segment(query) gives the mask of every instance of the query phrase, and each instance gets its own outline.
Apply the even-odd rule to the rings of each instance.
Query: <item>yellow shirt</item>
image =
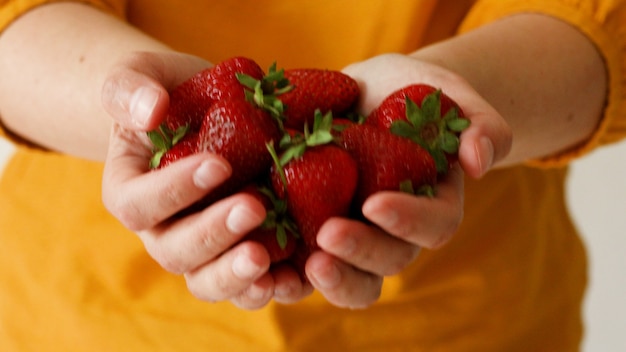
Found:
[[[582,335],[581,304],[586,283],[585,251],[567,214],[563,185],[568,161],[600,145],[618,140],[626,134],[626,1],[522,0],[449,1],[441,0],[292,0],[244,1],[91,0],[85,1],[112,12],[181,51],[191,52],[215,62],[234,55],[252,56],[265,68],[276,59],[282,67],[305,66],[335,68],[385,52],[408,52],[430,43],[519,11],[534,11],[557,16],[581,29],[593,40],[604,56],[610,71],[610,96],[603,122],[586,145],[537,164],[551,167],[521,166],[489,173],[482,181],[467,180],[465,221],[453,241],[439,251],[424,251],[415,263],[399,275],[385,280],[381,300],[368,310],[354,311],[331,307],[318,293],[291,307],[273,304],[256,312],[242,311],[227,303],[209,304],[198,301],[189,294],[182,277],[168,274],[149,258],[138,238],[118,224],[102,206],[100,196],[101,165],[34,148],[14,140],[18,147],[0,177],[0,351],[469,351],[576,351]],[[25,11],[50,0],[0,0],[0,30]]]

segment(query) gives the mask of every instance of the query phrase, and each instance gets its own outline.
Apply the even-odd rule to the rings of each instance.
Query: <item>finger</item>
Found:
[[[267,305],[272,298],[274,293],[274,280],[272,276],[269,272],[267,272],[254,282],[247,288],[230,300],[234,305],[242,309],[251,310],[257,310]]]
[[[471,120],[471,125],[467,130],[463,131],[460,138],[461,142],[459,150],[459,161],[465,172],[470,176],[474,178],[480,178],[486,173],[496,164],[501,161],[509,154],[512,144],[512,133],[510,128],[504,121],[495,111],[490,109],[489,111],[479,111],[475,113],[470,110],[469,116]]]
[[[200,212],[189,215],[183,218],[168,221],[149,231],[143,231],[137,232],[148,252],[159,264],[167,270],[174,273],[181,273],[193,271],[204,264],[214,260],[238,242],[250,231],[260,225],[265,217],[265,209],[261,203],[253,197],[247,194],[237,194],[217,202]],[[261,248],[264,254],[259,254],[256,250],[252,252],[258,261],[269,256],[263,247]],[[242,254],[240,261],[234,263],[240,266],[247,257]],[[256,247],[242,246],[251,250]]]
[[[270,258],[262,245],[251,241],[245,241],[229,250],[220,257],[193,271],[184,274],[190,292],[196,297],[201,300],[212,302],[228,300],[237,297],[241,298],[242,293],[252,285],[268,271],[270,263]],[[247,292],[254,297],[264,296],[263,290],[268,283],[266,278],[259,282],[259,286],[251,290],[256,292]],[[271,288],[269,296],[274,292]]]
[[[101,95],[101,100],[105,109],[114,119],[118,123],[128,129],[145,131],[155,129],[165,116],[169,103],[168,91],[195,73],[211,65],[209,63],[195,56],[171,52],[156,53],[146,52],[138,52],[128,57],[123,61],[117,64],[105,80]]]
[[[381,276],[395,275],[416,259],[420,251],[420,247],[397,237],[391,236],[373,226],[368,226],[362,222],[340,218],[332,218],[325,222],[318,234],[317,243],[324,251],[364,271]]]
[[[272,268],[271,272],[274,278],[274,300],[279,303],[284,304],[293,304],[298,302],[313,293],[313,288],[309,282],[303,283],[298,273],[289,265],[279,265]]]
[[[364,216],[387,232],[403,240],[421,247],[432,249],[442,247],[457,231],[463,217],[463,173],[457,164],[450,171],[444,180],[438,185],[436,197],[419,197],[398,192],[378,192],[367,199],[362,208]]]
[[[113,129],[103,175],[102,196],[106,208],[128,228],[134,231],[144,230],[152,227],[195,202],[219,185],[231,175],[231,169],[226,160],[216,155],[207,153],[197,154],[182,159],[158,171],[148,172],[146,151],[138,151],[138,141],[133,140],[134,132],[126,131],[115,125]]]
[[[376,302],[380,296],[381,292],[383,279],[382,277],[358,270],[352,266],[344,263],[333,256],[322,251],[317,251],[310,256],[306,265],[306,272],[313,286],[332,304],[339,307],[354,309],[360,309],[365,308]]]

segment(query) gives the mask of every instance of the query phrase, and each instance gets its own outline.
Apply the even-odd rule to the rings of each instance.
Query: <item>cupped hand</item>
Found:
[[[265,305],[273,298],[286,303],[295,302],[312,292],[312,286],[302,284],[295,271],[285,268],[270,269],[269,255],[263,246],[255,242],[241,240],[248,232],[261,224],[265,216],[265,208],[250,195],[237,194],[217,202],[201,211],[179,217],[180,212],[199,200],[229,177],[232,171],[227,161],[217,155],[205,153],[190,156],[157,171],[149,171],[148,162],[151,156],[151,145],[144,132],[157,127],[165,117],[169,102],[168,90],[202,69],[211,66],[208,62],[192,56],[176,53],[137,53],[112,68],[102,91],[102,103],[114,121],[103,176],[102,196],[105,206],[123,225],[138,235],[150,255],[165,269],[173,273],[184,275],[189,289],[199,299],[213,302],[227,300],[244,309],[256,309]]]
[[[388,95],[396,90],[413,83],[425,83],[440,88],[460,105],[472,125],[462,133],[459,154],[459,162],[437,186],[435,197],[418,197],[397,192],[379,192],[367,199],[361,211],[372,225],[349,219],[337,218],[329,219],[319,231],[317,241],[322,250],[313,254],[307,262],[306,271],[313,285],[334,305],[352,308],[364,308],[376,302],[380,295],[384,277],[399,273],[416,259],[421,248],[435,249],[441,247],[453,237],[462,222],[464,202],[464,174],[478,179],[507,155],[511,145],[511,132],[504,120],[463,78],[438,66],[405,55],[387,54],[348,66],[343,71],[359,82],[362,94],[359,106],[360,112],[366,116]]]

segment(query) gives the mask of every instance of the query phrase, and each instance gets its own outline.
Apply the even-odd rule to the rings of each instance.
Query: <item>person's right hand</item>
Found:
[[[217,202],[203,210],[183,217],[176,216],[179,212],[200,199],[230,176],[231,168],[227,161],[215,154],[203,153],[190,156],[157,171],[149,171],[148,164],[151,154],[151,145],[144,132],[156,128],[164,119],[169,102],[168,90],[200,70],[210,66],[208,62],[192,56],[175,53],[139,53],[124,60],[112,69],[103,89],[102,103],[114,120],[103,177],[103,201],[108,210],[126,227],[136,233],[143,242],[148,253],[165,269],[175,274],[184,274],[189,289],[197,298],[211,302],[229,300],[239,307],[250,309],[261,308],[273,298],[279,301],[294,302],[313,292],[311,285],[303,285],[295,271],[285,268],[269,271],[270,261],[268,253],[262,245],[251,241],[240,241],[249,231],[261,224],[265,216],[265,207],[249,195],[237,194]]]

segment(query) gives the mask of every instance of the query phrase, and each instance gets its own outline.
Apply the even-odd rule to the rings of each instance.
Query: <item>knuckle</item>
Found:
[[[254,287],[250,287],[234,297],[230,302],[239,308],[249,310],[257,310],[262,308],[272,299],[273,291],[269,290],[265,290],[262,292],[254,292],[256,290]]]
[[[420,246],[410,245],[406,246],[406,250],[394,251],[394,261],[388,266],[384,268],[381,274],[384,276],[390,276],[395,275],[401,272],[415,260],[419,254],[420,250]]]
[[[450,241],[454,236],[458,230],[461,225],[462,221],[462,212],[458,217],[451,221],[446,223],[445,228],[440,231],[437,236],[433,237],[434,240],[429,248],[430,249],[438,249],[442,247]]]
[[[213,297],[204,289],[198,284],[196,280],[186,276],[186,282],[188,291],[190,292],[192,296],[202,301],[211,302],[217,302],[218,300],[217,298]]]
[[[232,269],[232,261],[221,258],[211,263],[196,269],[190,273],[186,273],[189,291],[196,297],[204,301],[222,301],[232,299],[240,295],[253,282],[246,280],[241,280],[236,277]]]
[[[130,230],[135,232],[144,230],[145,224],[145,218],[142,214],[141,210],[131,202],[128,201],[123,198],[112,199],[108,197],[104,197],[103,200],[105,207],[123,226]]]
[[[371,306],[376,303],[379,299],[382,293],[382,279],[377,277],[372,276],[368,280],[369,282],[365,284],[366,290],[363,290],[363,294],[361,295],[359,299],[353,299],[353,295],[348,295],[345,300],[347,302],[341,306],[351,309],[356,309],[360,310],[365,309]]]
[[[165,185],[161,192],[160,196],[161,198],[160,202],[164,202],[164,204],[180,204],[184,203],[185,196],[186,192],[178,184],[170,183]]]

